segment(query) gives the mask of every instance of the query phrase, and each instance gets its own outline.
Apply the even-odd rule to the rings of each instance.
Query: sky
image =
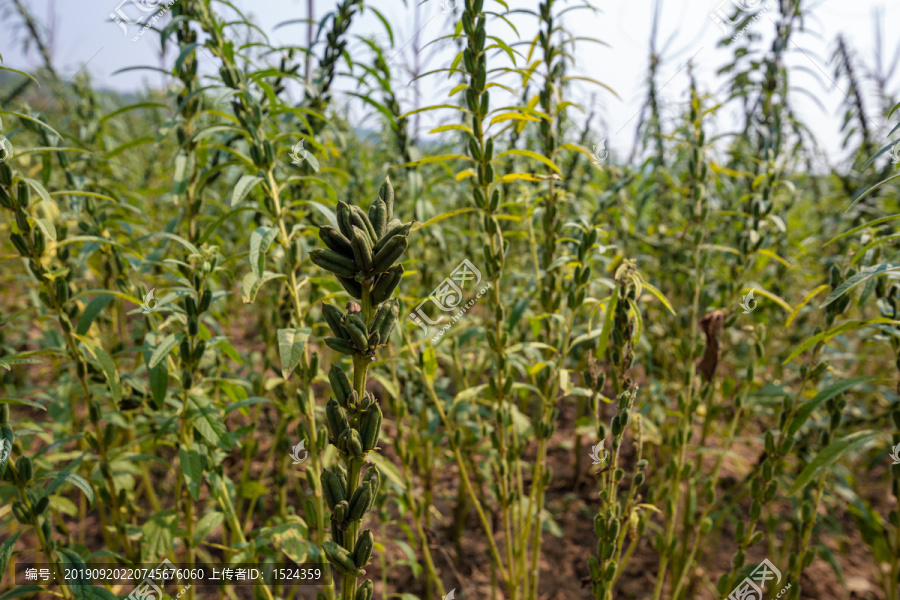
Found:
[[[589,83],[579,83],[573,91],[575,99],[596,116],[592,127],[615,156],[628,157],[639,115],[645,101],[653,2],[649,0],[593,0],[599,11],[573,10],[563,16],[564,25],[576,36],[600,39],[603,43],[579,42],[574,53],[576,74],[600,81],[616,93]],[[835,82],[830,58],[837,34],[843,34],[863,65],[871,69],[875,64],[875,14],[880,9],[885,30],[900,22],[900,2],[885,0],[818,0],[811,3],[803,29],[795,35],[787,60],[791,68],[791,101],[801,119],[811,126],[830,162],[842,161],[840,126],[846,81]],[[22,0],[50,30],[54,65],[66,81],[84,68],[99,86],[130,93],[165,84],[163,74],[147,70],[120,70],[143,65],[159,67],[161,60],[158,35],[151,30],[132,42],[140,27],[131,24],[125,33],[109,16],[119,7],[130,16],[138,14],[129,0]],[[732,26],[716,24],[711,13],[732,14],[734,4],[756,9],[759,18],[750,27],[769,41],[774,30],[775,9],[765,10],[767,0],[661,0],[658,45],[662,59],[658,82],[667,114],[677,116],[685,106],[689,61],[704,93],[724,98],[724,78],[715,73],[730,59],[730,50],[717,47],[717,43]],[[424,71],[448,66],[455,52],[452,45],[431,43],[450,32],[455,20],[452,10],[461,11],[463,0],[422,0],[417,21],[415,0],[369,0],[366,4],[379,10],[393,24],[393,45],[374,10],[366,10],[353,21],[348,49],[355,60],[366,60],[367,47],[356,37],[373,37],[385,46],[394,46],[386,51],[403,110],[412,110],[415,101],[408,73],[417,46]],[[277,27],[279,23],[306,18],[307,0],[234,0],[270,37],[272,44],[305,44],[306,25],[298,23]],[[6,66],[26,70],[41,63],[33,48],[23,51],[24,30],[0,38],[0,52]],[[455,83],[440,74],[421,79],[418,83],[423,105],[442,103]],[[337,106],[346,107],[354,123],[366,128],[379,129],[377,114],[342,94]],[[522,39],[530,40],[537,30],[535,18],[516,13],[511,19]],[[885,145],[888,139],[880,107],[872,98],[867,105],[868,118],[882,131]],[[511,43],[516,37],[510,26],[496,20],[489,24],[489,33]],[[429,113],[421,118],[420,132],[423,136],[443,119],[455,118],[447,113]],[[726,111],[718,116],[716,126],[720,133],[735,128],[741,115]],[[886,35],[885,62],[890,63],[898,49],[895,36]],[[334,8],[336,1],[315,0],[316,20]],[[511,9],[536,8],[537,0],[509,0]],[[210,56],[201,61],[201,71],[210,74],[216,65]],[[340,90],[353,90],[356,83],[345,77],[336,84]],[[892,79],[891,92],[900,92],[900,75]],[[13,18],[7,11],[0,16],[5,21]],[[560,2],[562,6],[575,6],[576,1]],[[527,54],[527,44],[515,48]],[[299,89],[290,91],[298,99]]]

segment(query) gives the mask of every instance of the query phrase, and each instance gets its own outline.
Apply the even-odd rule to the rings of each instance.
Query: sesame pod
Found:
[[[384,317],[379,324],[377,331],[380,337],[381,343],[386,344],[396,324],[399,313],[399,302],[395,297],[383,304],[379,312],[385,311]]]
[[[337,221],[340,231],[348,242],[352,234],[352,226],[350,206],[346,203],[339,200],[336,210]]]
[[[26,525],[30,524],[31,520],[29,515],[25,506],[22,502],[18,501],[14,501],[12,505],[12,509],[13,513],[16,518],[21,524]]]
[[[344,320],[344,326],[348,333],[351,340],[357,349],[364,352],[368,347],[368,334],[364,323],[361,317],[357,314],[349,314]]]
[[[108,423],[105,427],[103,433],[104,444],[108,447],[113,445],[115,438],[116,432],[114,427],[112,423]]]
[[[363,451],[367,452],[372,450],[377,446],[383,415],[379,405],[376,404],[363,413],[360,419],[360,433]]]
[[[330,398],[326,405],[326,418],[332,437],[336,438],[349,428],[349,422],[346,411],[334,398]]]
[[[346,444],[346,449],[349,454],[356,457],[360,457],[364,456],[365,452],[363,448],[362,440],[359,431],[353,429],[349,429]]]
[[[399,301],[396,299],[391,299],[380,306],[376,312],[369,327],[369,331],[370,333],[378,331],[381,329],[386,319],[391,315],[392,309],[396,309],[397,313],[399,310]]]
[[[344,371],[334,363],[329,370],[328,378],[333,392],[338,402],[345,405],[347,399],[353,391],[348,378]]]
[[[385,231],[387,220],[387,208],[385,203],[382,199],[377,199],[369,206],[368,215],[369,221],[371,222],[376,236],[375,239],[381,238]]]
[[[375,244],[377,240],[374,228],[367,215],[359,206],[350,205],[351,217],[351,225],[357,227],[368,234],[371,244]]]
[[[348,474],[346,468],[339,464],[336,465],[334,473],[338,482],[340,483],[342,492],[342,497],[347,497],[349,488],[349,483]]]
[[[357,351],[355,347],[350,342],[342,338],[328,337],[323,340],[329,347],[343,354],[350,355],[355,354]]]
[[[371,300],[374,305],[380,304],[390,298],[402,279],[404,269],[402,264],[397,264],[392,267],[386,272],[380,276],[372,290],[371,296]]]
[[[197,316],[197,306],[195,301],[192,296],[188,295],[189,296],[185,296],[184,301],[185,310],[188,316]]]
[[[373,253],[377,255],[377,254],[390,240],[399,235],[404,237],[408,236],[411,228],[414,222],[412,221],[405,224],[397,222],[397,225],[388,225],[386,232],[383,235],[378,241],[373,248]]]
[[[5,187],[0,186],[0,206],[3,206],[5,208],[10,209],[14,208],[14,203],[12,198],[5,188]],[[4,163],[0,163],[0,169],[6,166]]]
[[[321,480],[323,493],[329,508],[333,511],[336,505],[343,500],[344,495],[339,483],[334,473],[327,469],[323,469]]]
[[[199,321],[196,316],[192,316],[188,318],[188,332],[191,337],[198,335],[199,331]]]
[[[360,586],[357,590],[355,600],[372,600],[374,593],[374,583],[370,580],[365,580]]]
[[[25,456],[21,456],[15,463],[16,471],[21,482],[26,483],[32,479],[33,475],[33,465],[31,459]]]
[[[332,509],[333,513],[332,517],[334,521],[340,524],[345,522],[348,514],[349,508],[349,503],[345,500],[336,504]]]
[[[350,240],[339,231],[333,227],[329,226],[324,226],[319,228],[319,237],[326,245],[330,249],[340,254],[348,257],[353,256],[353,252]]]
[[[31,231],[31,227],[28,222],[26,213],[23,210],[19,209],[15,211],[16,223],[19,229],[22,233],[27,235]]]
[[[310,258],[313,263],[322,268],[338,275],[350,278],[355,277],[357,269],[354,261],[337,253],[327,249],[315,249],[310,252]]]
[[[372,248],[367,234],[355,225],[353,228],[353,235],[351,243],[356,264],[360,267],[362,271],[367,272],[371,271],[373,266],[373,257]]]
[[[367,529],[359,534],[353,553],[354,563],[359,568],[363,568],[369,563],[374,546],[374,536],[371,530]]]
[[[57,300],[61,306],[68,302],[69,298],[69,289],[68,282],[63,278],[57,279],[55,283]]]
[[[36,251],[39,256],[44,253],[46,249],[46,241],[45,237],[40,229],[35,229],[33,233],[33,243]]]
[[[356,299],[362,299],[362,285],[353,278],[350,278],[337,275],[337,279],[342,286],[348,293],[352,297]]]
[[[343,337],[345,332],[341,323],[343,316],[343,312],[337,307],[328,303],[323,303],[322,308],[322,315],[329,327],[336,337]]]
[[[7,424],[9,420],[9,407],[6,403],[0,406],[0,424]]]
[[[30,203],[30,189],[28,185],[25,181],[19,181],[17,188],[17,202],[20,207],[27,207]]]
[[[372,496],[377,496],[381,483],[381,478],[380,473],[375,466],[371,466],[367,471],[362,482],[369,484],[372,488]]]
[[[43,496],[34,504],[32,512],[35,517],[40,516],[47,508],[49,504],[49,499],[47,496]]]
[[[194,350],[193,357],[193,361],[199,361],[203,355],[205,351],[206,347],[206,340],[200,340]]]
[[[202,313],[206,312],[209,308],[211,304],[212,296],[212,292],[209,290],[205,290],[201,296],[201,300],[198,307],[198,312]]]
[[[372,493],[372,489],[371,485],[367,483],[363,483],[355,490],[350,501],[350,511],[348,516],[350,521],[356,521],[361,520],[369,506]]]
[[[352,556],[349,551],[334,542],[329,540],[324,542],[322,547],[327,559],[343,574],[349,574],[353,573],[357,570]]]
[[[386,217],[389,221],[393,216],[394,198],[394,191],[391,183],[389,177],[386,177],[385,180],[380,187],[377,197],[385,203],[386,211]]]
[[[5,162],[0,164],[0,185],[8,187],[12,185],[12,178],[13,174],[11,166]]]
[[[24,237],[18,234],[13,233],[9,236],[13,244],[22,256],[30,256],[31,253],[25,241]]]
[[[332,518],[331,521],[331,526],[332,540],[336,543],[343,545],[343,532],[340,527],[340,524],[338,523]]]
[[[190,346],[190,342],[188,338],[183,338],[180,343],[179,350],[180,356],[182,361],[186,363],[190,361],[192,354]]]
[[[407,236],[396,236],[389,240],[385,245],[374,257],[374,270],[379,273],[386,272],[403,253],[408,247],[409,244]]]

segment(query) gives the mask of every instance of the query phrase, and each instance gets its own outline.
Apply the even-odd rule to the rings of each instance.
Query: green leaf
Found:
[[[261,226],[252,232],[250,242],[250,265],[253,272],[259,279],[264,271],[266,257],[266,253],[277,235],[278,229],[274,227]]]
[[[277,532],[272,537],[275,548],[283,553],[290,559],[297,564],[301,564],[305,562],[308,556],[308,543],[305,539],[307,534],[306,528],[299,524],[287,524],[288,526]]]
[[[255,397],[249,397],[243,400],[231,404],[225,409],[224,414],[227,415],[235,410],[254,405],[264,403],[271,403],[271,400],[267,399],[268,398],[253,396]]]
[[[202,481],[203,473],[201,456],[197,450],[196,444],[192,443],[187,447],[181,447],[179,450],[179,456],[181,469],[186,481],[188,490],[194,500],[199,500],[199,494]]]
[[[46,411],[46,407],[39,403],[31,400],[24,399],[0,398],[0,404],[5,404],[24,405]]]
[[[221,512],[213,511],[203,516],[198,522],[195,529],[194,538],[195,545],[198,545],[217,528],[224,522],[225,515]]]
[[[242,201],[256,185],[262,181],[261,177],[250,175],[243,175],[235,186],[231,200],[231,207],[233,207]]]
[[[491,162],[493,162],[504,156],[512,155],[523,156],[537,160],[548,166],[561,176],[562,173],[553,161],[533,151],[517,149],[512,149],[502,152],[494,157]],[[531,117],[526,120],[539,120],[539,119]]]
[[[428,342],[423,352],[423,363],[425,372],[428,378],[433,381],[435,375],[437,371],[437,361],[434,348],[431,343]]]
[[[835,383],[823,390],[812,399],[801,406],[798,410],[788,430],[788,435],[794,435],[803,425],[808,419],[816,408],[825,402],[850,389],[859,383],[876,380],[878,377],[870,376],[862,376],[842,380]]]
[[[143,355],[147,370],[153,402],[157,410],[162,408],[164,404],[168,386],[168,377],[169,375],[167,362],[163,361],[151,369],[149,365],[152,358],[150,350],[144,350]]]
[[[2,578],[6,571],[7,566],[14,549],[15,543],[23,532],[24,531],[20,531],[6,538],[0,546],[0,582],[2,582]]]
[[[672,315],[676,315],[676,313],[671,305],[662,292],[654,286],[650,284],[645,281],[641,281],[641,286],[646,289],[662,303]]]
[[[34,593],[45,591],[40,586],[30,585],[25,586],[21,586],[6,593],[0,596],[0,600],[11,600]]]
[[[46,238],[51,241],[57,241],[57,233],[54,224],[50,220],[43,218],[39,218],[33,217],[32,219],[41,230]]]
[[[97,362],[107,379],[113,400],[117,403],[121,401],[122,397],[121,381],[115,363],[110,355],[101,347],[81,335],[75,334],[75,337],[82,342],[85,347]]]
[[[48,479],[54,479],[46,493],[51,493],[60,487],[64,483],[68,482],[74,485],[81,490],[88,499],[92,508],[94,504],[94,492],[89,482],[79,475],[69,472],[64,471],[56,472],[46,473],[36,478],[41,480]]]
[[[788,492],[789,495],[793,495],[805,488],[811,483],[817,472],[821,469],[827,469],[845,453],[863,445],[879,434],[869,430],[863,430],[851,434],[843,438],[835,440],[817,454],[813,460],[809,462],[794,482]]]
[[[287,380],[292,372],[299,363],[302,357],[305,345],[312,331],[306,327],[301,329],[280,329],[277,331],[279,354],[281,360],[282,372],[283,378]]]
[[[172,350],[178,345],[183,337],[183,334],[177,333],[173,333],[164,338],[155,349],[152,354],[148,367],[152,369],[164,361]]]
[[[246,274],[242,281],[242,299],[244,303],[251,303],[255,301],[255,298],[262,286],[264,284],[271,280],[286,277],[283,275],[266,271],[261,278],[251,271]]]
[[[202,399],[195,396],[190,396],[189,401],[188,419],[202,436],[213,446],[220,446],[229,451],[233,445],[221,415],[206,399]]]
[[[73,550],[66,548],[57,548],[57,552],[62,558],[63,564],[73,570],[73,577],[66,580],[66,584],[74,594],[76,598],[82,598],[87,588],[91,587],[91,579],[83,575],[86,570],[84,561],[79,554]]]
[[[102,295],[93,299],[85,308],[76,328],[77,335],[85,335],[93,322],[99,314],[109,303],[113,297],[109,295]]]
[[[874,319],[856,320],[852,320],[844,323],[829,330],[815,335],[809,338],[802,343],[784,360],[782,364],[786,364],[814,345],[821,342],[826,342],[846,331],[857,329],[874,324],[885,324],[900,325],[900,321],[896,321],[886,318],[872,318]]]
[[[176,524],[176,516],[169,510],[163,513],[155,514],[141,526],[142,534],[142,541],[141,548],[142,562],[148,563],[158,560],[160,556],[167,556],[172,552],[174,536],[173,530]]]
[[[618,290],[614,289],[610,297],[609,302],[606,308],[606,314],[602,330],[598,344],[596,355],[597,359],[602,361],[609,341],[614,321],[615,311],[618,299]]]
[[[883,263],[876,266],[863,269],[837,286],[826,299],[821,308],[824,308],[838,299],[858,285],[873,277],[876,277],[893,271],[900,270],[900,263]]]

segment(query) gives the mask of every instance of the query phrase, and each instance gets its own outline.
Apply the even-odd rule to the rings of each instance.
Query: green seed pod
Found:
[[[340,231],[348,242],[352,235],[352,226],[350,205],[339,200],[336,210],[337,221]]]
[[[9,419],[9,407],[6,403],[0,406],[0,425],[4,425],[8,423]],[[0,436],[0,439],[5,439],[5,436]]]
[[[379,190],[377,197],[385,203],[386,211],[386,217],[389,221],[393,217],[394,197],[394,191],[391,183],[389,177],[386,177]]]
[[[12,198],[8,192],[7,192],[5,187],[0,186],[0,205],[7,209],[11,209],[15,206]],[[0,163],[0,170],[7,166],[5,163]]]
[[[330,398],[326,405],[326,421],[332,436],[336,439],[349,428],[349,421],[346,412],[334,398]]]
[[[386,272],[406,250],[409,244],[407,236],[395,236],[383,246],[384,247],[374,255],[374,271],[381,273]]]
[[[343,490],[335,474],[328,469],[323,469],[321,480],[323,493],[329,508],[333,511],[338,503],[344,500]]]
[[[344,405],[348,398],[353,391],[346,373],[339,367],[335,363],[330,368],[328,376],[331,387],[338,402]]]
[[[358,314],[348,314],[345,318],[343,324],[351,340],[356,348],[361,352],[367,351],[368,346],[368,333],[366,329],[365,324],[362,319]]]
[[[345,522],[349,512],[349,503],[345,500],[336,504],[333,509],[333,517],[334,521],[340,524]]]
[[[27,483],[33,478],[33,465],[31,459],[25,456],[21,456],[16,462],[15,465],[19,480],[23,483]]]
[[[46,250],[46,241],[45,237],[40,229],[35,229],[33,233],[33,244],[37,254],[42,255]]]
[[[404,269],[402,264],[397,264],[390,268],[388,271],[381,275],[373,288],[371,298],[374,305],[380,304],[390,298],[402,279]]]
[[[189,370],[185,369],[182,374],[182,386],[184,390],[190,390],[193,385],[193,375]]]
[[[379,239],[383,236],[388,218],[386,205],[384,201],[380,199],[376,199],[370,206],[368,212],[368,217],[373,227],[375,234],[375,240]]]
[[[353,556],[355,564],[358,568],[363,568],[368,564],[371,557],[374,546],[374,536],[370,530],[366,529],[360,533],[353,552]]]
[[[351,456],[358,457],[364,456],[365,452],[363,449],[362,440],[359,432],[354,429],[349,429],[346,444],[346,450]]]
[[[28,184],[24,181],[19,181],[17,188],[17,200],[19,207],[26,208],[30,203],[30,188]]]
[[[414,222],[403,224],[397,221],[395,225],[388,225],[386,232],[382,236],[373,247],[373,253],[376,254],[392,239],[398,236],[407,237]]]
[[[365,580],[360,586],[357,590],[355,600],[372,600],[374,593],[374,586],[372,580]]]
[[[329,249],[339,254],[349,258],[353,256],[353,252],[350,240],[339,231],[333,227],[329,226],[324,226],[319,228],[319,237]]]
[[[367,215],[362,209],[354,205],[350,205],[350,211],[351,225],[357,227],[363,231],[369,236],[370,242],[373,246],[376,243],[377,239],[374,228]],[[352,235],[347,237],[352,240]]]
[[[360,283],[354,279],[345,277],[338,275],[337,278],[339,282],[352,298],[361,299],[362,297],[362,287]]]
[[[383,415],[379,406],[376,404],[360,416],[360,435],[362,442],[362,449],[366,452],[373,450],[377,446]]]
[[[191,347],[190,346],[190,342],[188,338],[183,338],[179,346],[179,350],[180,356],[182,361],[186,363],[190,362],[192,355]]]
[[[327,559],[343,574],[348,574],[355,573],[357,570],[352,556],[349,551],[342,547],[332,541],[324,541],[322,547]]]
[[[0,185],[7,187],[12,186],[12,178],[13,174],[11,166],[5,162],[0,164]]]
[[[19,522],[24,525],[29,525],[31,522],[31,518],[24,504],[17,500],[12,503],[12,510],[14,515]]]
[[[105,426],[103,434],[104,444],[108,447],[112,446],[115,440],[116,432],[115,428],[112,423],[109,423]]]
[[[49,497],[43,496],[34,504],[32,512],[35,517],[39,516],[46,510],[49,505]]]
[[[13,244],[22,256],[30,256],[31,252],[29,249],[24,237],[15,233],[10,234],[10,238]]]
[[[363,479],[364,483],[368,483],[372,488],[372,495],[375,497],[380,489],[381,481],[380,473],[376,467],[370,466]]]
[[[385,342],[393,329],[399,314],[399,300],[392,298],[381,305],[378,309],[369,327],[369,333],[377,332],[381,334],[380,339]]]
[[[371,244],[369,240],[369,236],[361,229],[354,225],[353,230],[353,235],[351,242],[356,264],[362,271],[367,273],[371,271],[373,266],[373,256]]]
[[[350,511],[348,516],[351,521],[356,521],[361,520],[369,506],[372,494],[372,488],[371,484],[364,482],[354,492],[350,500]]]
[[[201,296],[201,300],[199,304],[198,310],[201,314],[205,312],[209,309],[212,299],[212,292],[209,290],[205,290]]]
[[[199,340],[194,350],[193,357],[194,362],[199,361],[205,352],[206,348],[206,340]]]
[[[199,331],[199,321],[196,316],[192,316],[188,318],[188,331],[189,335],[193,337],[198,335]]]
[[[197,315],[197,306],[194,298],[190,295],[184,297],[184,305],[186,313],[189,317]]]
[[[356,263],[352,260],[328,249],[314,249],[309,254],[311,261],[318,266],[337,275],[350,278],[356,277],[357,269]]]
[[[592,554],[588,560],[589,564],[589,568],[591,576],[594,581],[598,581],[602,579],[602,571],[598,561]]]
[[[323,340],[329,347],[343,354],[350,355],[355,354],[357,351],[355,347],[348,341],[342,338],[328,337]]]
[[[322,308],[322,315],[329,327],[336,337],[342,337],[346,335],[341,322],[343,318],[344,314],[338,307],[328,303],[323,303]]]

